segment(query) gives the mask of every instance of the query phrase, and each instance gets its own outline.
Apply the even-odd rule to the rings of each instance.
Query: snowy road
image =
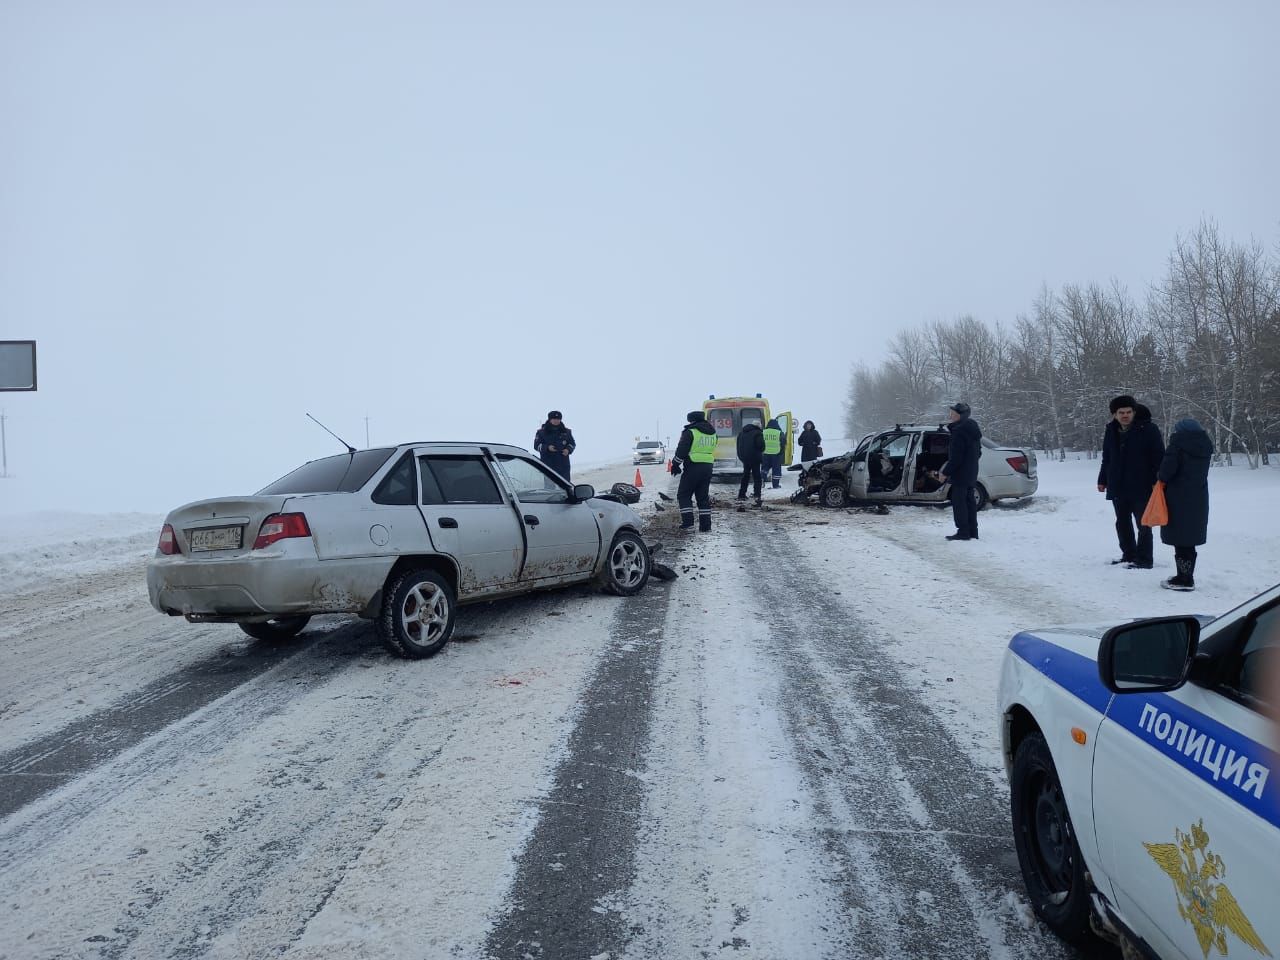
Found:
[[[93,568],[54,562],[6,594],[0,625],[0,957],[625,958],[710,957],[1071,957],[1029,917],[1012,847],[992,703],[1000,651],[1012,631],[1041,622],[1166,612],[1186,600],[1101,566],[1110,525],[1094,528],[1097,501],[1056,493],[1052,475],[1031,507],[984,512],[982,542],[945,544],[946,514],[920,507],[883,516],[788,507],[718,514],[715,532],[678,541],[666,532],[675,514],[641,506],[682,577],[624,601],[585,588],[463,609],[454,642],[435,660],[411,663],[388,657],[363,621],[317,620],[296,645],[263,650],[230,625],[189,625],[151,612],[141,574],[155,531],[99,541]],[[1276,576],[1258,558],[1277,532],[1249,516],[1232,540],[1239,571],[1218,557],[1195,607],[1220,612]],[[1093,564],[1070,585],[1041,556],[1051,526],[1056,562]],[[1089,466],[1060,465],[1063,491],[1087,486]],[[646,497],[668,478],[648,468]],[[26,544],[0,558],[18,570]]]

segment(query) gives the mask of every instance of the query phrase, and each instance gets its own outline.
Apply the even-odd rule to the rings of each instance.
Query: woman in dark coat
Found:
[[[820,447],[822,440],[812,420],[806,420],[803,426],[803,430],[798,439],[801,450],[801,462],[806,463],[816,460],[821,456]]]
[[[1176,575],[1163,582],[1165,588],[1182,591],[1194,590],[1194,573],[1197,557],[1196,546],[1206,543],[1209,502],[1207,479],[1213,452],[1212,442],[1200,424],[1194,419],[1186,418],[1177,422],[1171,435],[1158,471],[1158,479],[1164,483],[1169,522],[1160,529],[1162,542],[1175,548]]]

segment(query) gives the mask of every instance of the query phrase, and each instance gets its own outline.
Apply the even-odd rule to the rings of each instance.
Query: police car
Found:
[[[1098,936],[1125,946],[1125,955],[1203,960],[1210,956],[1273,957],[1280,951],[1280,741],[1274,712],[1280,707],[1280,589],[1279,585],[1220,618],[1165,617],[1100,628],[1055,627],[1016,634],[1004,655],[999,691],[1003,746],[1010,785],[1012,824],[1020,866],[1034,911],[1058,936],[1085,947]]]

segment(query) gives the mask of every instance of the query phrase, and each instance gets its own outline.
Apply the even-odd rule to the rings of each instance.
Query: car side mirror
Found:
[[[573,498],[575,502],[582,502],[595,497],[596,491],[592,485],[584,484],[579,484],[574,486],[573,491]]]
[[[1200,623],[1195,617],[1164,617],[1141,620],[1111,628],[1104,635],[1099,645],[1098,668],[1101,681],[1112,693],[1158,692],[1177,689],[1185,683],[1198,646]]]

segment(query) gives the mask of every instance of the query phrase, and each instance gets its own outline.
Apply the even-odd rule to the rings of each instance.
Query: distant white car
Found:
[[[420,443],[359,451],[309,462],[254,495],[201,501],[170,512],[146,575],[151,602],[158,611],[200,622],[237,622],[247,634],[264,641],[287,640],[302,630],[314,613],[350,613],[376,620],[383,643],[399,655],[420,659],[441,650],[452,635],[456,605],[593,580],[620,596],[638,593],[648,581],[652,561],[636,513],[619,498],[597,497],[591,485],[572,486],[521,448],[490,444]]]
[[[1204,960],[1209,956],[1273,957],[1280,948],[1280,782],[1275,778],[1280,731],[1266,712],[1280,709],[1280,587],[1275,587],[1220,618],[1165,617],[1106,627],[1057,627],[1017,633],[1005,653],[998,694],[1004,757],[1009,777],[1013,835],[1023,876],[1035,914],[1064,939],[1086,946],[1096,933],[1134,948],[1124,955],[1176,960]]]
[[[633,464],[650,463],[665,463],[667,458],[665,445],[659,441],[649,440],[643,440],[637,442],[633,450]]]

